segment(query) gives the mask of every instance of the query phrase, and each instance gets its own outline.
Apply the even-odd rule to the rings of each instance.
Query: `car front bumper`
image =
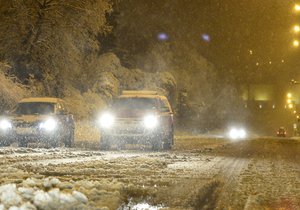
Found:
[[[162,126],[159,125],[154,128],[149,129],[145,127],[142,123],[138,122],[128,122],[126,123],[117,123],[112,127],[108,129],[101,129],[101,138],[105,138],[109,141],[113,143],[123,142],[130,143],[151,143],[151,142],[166,138],[169,135],[170,131]]]
[[[64,136],[63,132],[59,130],[49,132],[34,128],[15,128],[8,131],[1,131],[0,134],[0,141],[3,141],[11,143],[16,142],[24,141],[29,142],[50,142]]]

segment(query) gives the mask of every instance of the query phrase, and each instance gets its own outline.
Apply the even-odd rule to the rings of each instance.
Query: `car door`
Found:
[[[173,113],[170,105],[167,99],[165,98],[160,98],[159,101],[160,106],[160,110],[162,121],[162,126],[164,130],[165,133],[168,134],[172,132],[173,132]]]

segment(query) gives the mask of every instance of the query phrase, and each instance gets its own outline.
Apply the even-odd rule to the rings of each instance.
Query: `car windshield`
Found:
[[[19,103],[16,107],[14,111],[14,114],[19,115],[45,115],[50,114],[54,112],[54,103],[36,102],[31,102],[29,103]]]
[[[138,110],[145,110],[154,109],[156,106],[156,99],[152,98],[119,98],[115,100],[112,105],[112,108],[115,109],[120,110],[118,109],[125,110],[133,110],[131,109]]]

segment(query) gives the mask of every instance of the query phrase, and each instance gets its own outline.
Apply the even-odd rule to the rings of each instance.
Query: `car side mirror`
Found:
[[[5,115],[9,115],[10,113],[10,111],[9,110],[5,110],[3,114]]]
[[[67,115],[68,113],[67,112],[63,110],[59,110],[58,113],[60,115]]]
[[[170,112],[169,108],[167,107],[161,107],[160,111],[161,110],[163,112]]]

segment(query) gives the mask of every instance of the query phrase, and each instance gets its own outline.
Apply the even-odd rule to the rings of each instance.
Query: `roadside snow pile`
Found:
[[[84,209],[89,199],[82,193],[76,190],[72,191],[64,192],[59,188],[61,182],[56,178],[47,178],[43,180],[38,180],[29,178],[23,181],[19,187],[15,184],[7,184],[0,186],[0,210],[4,209],[23,210],[27,210],[44,209],[48,210],[53,209],[74,209],[75,207],[80,209]]]
[[[147,203],[140,203],[136,204],[129,202],[131,203],[127,203],[129,204],[125,206],[121,206],[118,210],[159,210],[164,208],[163,205],[153,206]]]

